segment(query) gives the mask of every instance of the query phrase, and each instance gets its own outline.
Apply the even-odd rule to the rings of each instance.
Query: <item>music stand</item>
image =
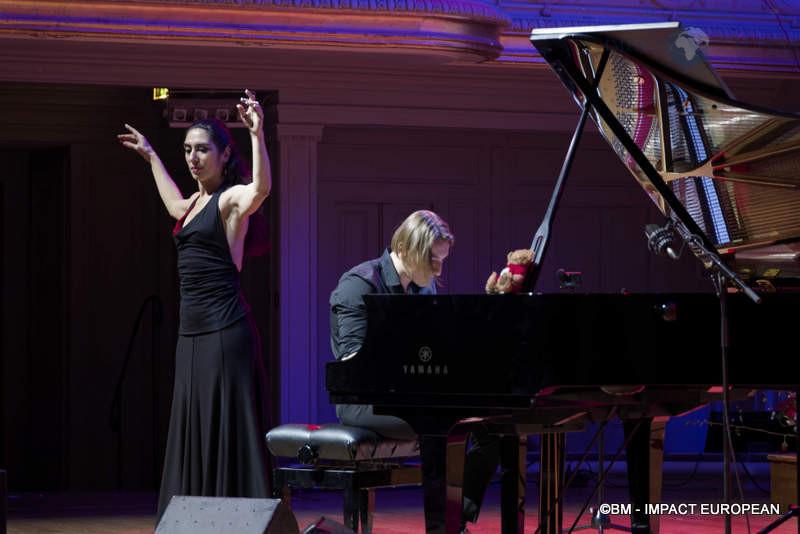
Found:
[[[579,129],[583,128],[586,116],[590,114],[619,155],[654,200],[658,197],[661,210],[674,221],[674,225],[696,254],[715,270],[715,289],[720,301],[720,339],[722,363],[724,438],[724,500],[730,504],[730,429],[727,411],[729,402],[728,365],[728,334],[727,283],[734,282],[753,302],[760,303],[760,297],[725,264],[713,243],[676,196],[665,180],[600,95],[598,89],[611,48],[615,48],[615,60],[621,58],[637,65],[647,65],[646,72],[654,77],[660,97],[666,95],[664,79],[678,87],[690,87],[699,94],[726,102],[731,102],[731,93],[698,51],[700,61],[685,65],[676,63],[666,46],[677,32],[685,31],[679,22],[665,23],[533,30],[530,40],[583,109]],[[529,272],[532,276],[523,287],[530,291],[535,285],[541,263],[540,252],[545,249],[550,218],[546,217],[531,246],[535,253],[535,260]],[[661,145],[664,170],[671,171],[671,147],[666,133],[662,130],[667,146]],[[559,179],[560,186],[574,155],[573,147],[580,135],[577,130]],[[663,129],[667,111],[659,106],[653,112]],[[602,53],[596,74],[592,68],[594,64],[591,55],[601,49]],[[558,187],[548,210],[550,216],[560,194]],[[728,513],[725,523],[725,533],[730,533],[730,517]],[[641,75],[638,84],[645,84],[649,81]],[[662,47],[652,45],[661,41]],[[800,471],[797,484],[800,488]]]

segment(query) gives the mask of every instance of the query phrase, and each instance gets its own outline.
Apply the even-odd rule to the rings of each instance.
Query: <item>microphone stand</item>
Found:
[[[597,530],[599,534],[603,534],[608,530],[614,529],[626,532],[632,532],[632,528],[612,523],[608,515],[601,512],[600,507],[605,501],[604,493],[605,477],[608,474],[604,465],[604,444],[605,426],[599,430],[598,447],[598,478],[596,491],[597,495],[597,506],[588,507],[591,515],[590,523],[585,525],[573,526],[570,530],[564,529],[568,532],[589,529],[591,528]],[[614,462],[608,468],[609,472]]]
[[[727,281],[733,282],[756,304],[761,304],[761,298],[755,291],[744,283],[739,276],[724,263],[717,252],[705,246],[704,240],[689,231],[681,221],[670,218],[670,223],[687,244],[700,250],[713,264],[714,273],[712,279],[716,293],[719,299],[720,309],[720,339],[722,374],[723,445],[723,498],[726,504],[731,505],[730,488],[731,459],[733,455],[729,415],[729,391],[728,368],[729,335],[728,322],[728,306]],[[729,511],[725,515],[725,534],[731,534],[731,517]]]

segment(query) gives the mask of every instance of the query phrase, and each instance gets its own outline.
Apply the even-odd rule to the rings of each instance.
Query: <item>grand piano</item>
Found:
[[[690,38],[692,33],[676,22],[644,25],[536,30],[530,39],[583,111],[580,124],[590,116],[630,173],[666,217],[665,232],[675,232],[710,270],[728,274],[717,278],[717,294],[539,294],[534,291],[510,295],[367,295],[368,326],[363,346],[352,359],[328,363],[326,385],[332,404],[374,404],[376,413],[394,414],[406,420],[421,435],[423,471],[435,479],[437,462],[447,461],[447,486],[425,481],[426,530],[454,534],[459,528],[464,437],[474,421],[489,421],[502,439],[504,477],[501,506],[503,533],[524,532],[525,435],[542,434],[539,532],[559,533],[565,432],[616,417],[632,422],[674,416],[719,398],[725,368],[732,397],[757,389],[799,390],[800,386],[796,349],[786,349],[787,337],[796,327],[798,296],[791,288],[800,271],[800,116],[737,103]],[[754,299],[742,293],[730,294],[729,279],[740,281]],[[546,239],[537,235],[531,247],[541,253]],[[721,342],[720,327],[725,324],[727,345]]]

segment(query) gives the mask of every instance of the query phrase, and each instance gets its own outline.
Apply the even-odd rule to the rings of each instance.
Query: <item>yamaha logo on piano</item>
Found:
[[[432,349],[427,346],[421,346],[418,352],[418,356],[421,363],[419,364],[407,364],[403,365],[403,374],[408,375],[418,375],[439,376],[448,375],[448,369],[447,365],[436,365],[429,363],[432,359]]]
[[[422,346],[419,350],[418,354],[421,362],[425,363],[429,362],[432,358],[432,350],[426,346]]]

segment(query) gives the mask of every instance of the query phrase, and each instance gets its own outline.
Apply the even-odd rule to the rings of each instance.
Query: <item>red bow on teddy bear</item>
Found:
[[[519,249],[508,253],[507,259],[508,263],[498,276],[496,272],[492,272],[486,284],[486,292],[490,294],[495,293],[519,293],[523,284],[528,267],[531,263],[533,258],[533,251],[528,249]]]

